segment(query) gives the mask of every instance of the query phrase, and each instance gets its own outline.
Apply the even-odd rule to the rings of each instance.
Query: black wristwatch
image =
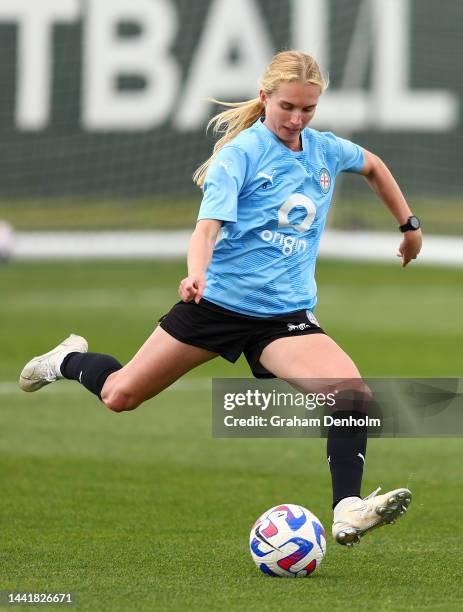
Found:
[[[401,232],[414,231],[418,230],[421,226],[421,224],[420,220],[415,216],[413,215],[408,218],[406,223],[402,225],[398,226]]]

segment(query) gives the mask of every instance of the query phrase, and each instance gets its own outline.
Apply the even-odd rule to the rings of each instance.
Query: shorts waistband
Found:
[[[198,305],[215,312],[247,320],[256,321],[268,321],[284,319],[288,317],[295,316],[301,313],[305,313],[307,310],[312,311],[308,309],[304,309],[270,316],[263,317],[247,315],[223,307],[202,297]]]

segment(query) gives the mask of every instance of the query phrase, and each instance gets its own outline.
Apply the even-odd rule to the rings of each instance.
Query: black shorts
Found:
[[[170,311],[159,320],[161,328],[179,341],[219,354],[230,362],[235,362],[243,352],[254,376],[258,378],[274,378],[275,376],[263,367],[259,360],[263,349],[275,339],[286,337],[306,335],[325,332],[320,328],[316,319],[311,311],[303,310],[276,316],[262,318],[248,316],[225,309],[202,298],[199,304],[181,301],[174,305]]]

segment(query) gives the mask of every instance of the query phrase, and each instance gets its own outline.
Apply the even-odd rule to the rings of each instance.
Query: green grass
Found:
[[[191,195],[119,200],[65,199],[0,201],[0,219],[4,219],[19,231],[88,230],[119,230],[192,228],[195,223],[201,199],[201,192],[192,186]],[[334,198],[329,220],[329,226],[338,229],[363,229],[383,231],[395,231],[396,223],[379,200],[372,194],[368,196],[364,195]],[[414,211],[422,220],[426,234],[456,235],[461,236],[463,232],[463,210],[461,198],[451,197],[438,200],[427,198],[412,198],[411,205]]]
[[[75,610],[341,610],[460,610],[463,606],[463,588],[461,579],[459,511],[462,503],[461,440],[371,439],[363,492],[409,484],[415,497],[407,518],[369,536],[352,552],[329,541],[326,559],[312,578],[305,580],[273,580],[257,573],[246,548],[250,525],[263,510],[282,501],[306,504],[330,528],[330,488],[322,440],[232,440],[211,438],[210,387],[211,376],[249,376],[246,364],[241,361],[234,366],[218,359],[192,372],[178,385],[131,413],[113,414],[77,384],[60,382],[30,396],[17,391],[13,383],[25,360],[50,346],[72,330],[88,336],[93,350],[111,352],[125,362],[176,298],[176,286],[184,271],[184,264],[147,262],[17,263],[0,268],[2,339],[0,354],[0,441],[2,545],[0,551],[0,589],[30,591],[72,591],[76,598]],[[460,376],[461,366],[463,288],[458,269],[349,264],[322,262],[319,267],[320,304],[317,313],[323,326],[353,356],[365,376]]]
[[[195,224],[201,199],[200,191],[196,190],[191,197],[168,198],[170,197],[129,200],[89,200],[61,199],[40,200],[0,201],[0,218],[10,223],[15,229],[25,231],[47,231],[128,230],[192,228]]]
[[[338,200],[334,199],[334,205],[330,214],[331,227],[339,229],[369,230],[376,231],[394,231],[397,224],[380,200],[373,195],[363,195],[356,197],[348,197]],[[463,210],[461,197],[432,198],[428,197],[409,197],[409,204],[414,213],[421,219],[425,235],[433,234],[442,235],[453,235],[461,237],[463,233]]]

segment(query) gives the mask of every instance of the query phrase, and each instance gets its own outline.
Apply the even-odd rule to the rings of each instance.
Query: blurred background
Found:
[[[427,233],[461,234],[463,224],[461,155],[463,140],[460,102],[463,86],[463,56],[460,33],[463,20],[463,3],[450,0],[273,0],[117,0],[41,0],[37,2],[0,1],[0,123],[3,143],[0,149],[0,217],[18,230],[105,230],[190,228],[195,220],[201,193],[191,182],[192,171],[208,156],[214,139],[204,131],[208,120],[218,109],[207,98],[235,101],[257,96],[259,77],[274,51],[294,47],[316,55],[331,84],[321,101],[313,127],[333,131],[377,153],[387,161],[417,214],[422,217]],[[395,224],[374,201],[362,181],[346,175],[339,180],[329,226],[344,229],[395,229]]]

